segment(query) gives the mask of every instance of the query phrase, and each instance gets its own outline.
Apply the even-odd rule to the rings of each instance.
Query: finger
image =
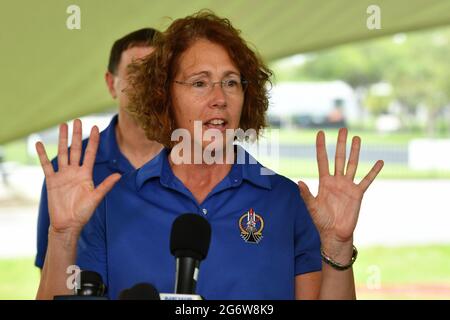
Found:
[[[346,128],[341,128],[339,130],[336,148],[335,159],[335,170],[334,174],[337,175],[342,175],[344,174],[344,170],[346,158],[346,144],[347,136],[348,132]]]
[[[378,160],[369,172],[359,184],[359,187],[365,192],[376,177],[381,170],[384,165],[384,163],[382,160]]]
[[[80,120],[79,119],[75,119],[73,126],[72,142],[70,150],[70,164],[77,165],[79,165],[80,161],[82,145],[82,124]]]
[[[315,199],[315,198],[310,191],[308,186],[303,181],[299,181],[298,184],[301,196],[307,205],[307,207],[309,203]]]
[[[121,174],[115,173],[106,178],[95,190],[94,193],[94,199],[97,205],[121,178]]]
[[[66,123],[64,123],[60,125],[59,137],[58,148],[58,168],[62,168],[68,165],[68,150],[67,152],[68,146],[68,127]]]
[[[86,149],[83,162],[83,167],[86,167],[91,173],[95,162],[96,154],[99,142],[99,130],[97,126],[93,126],[91,130],[90,135]]]
[[[356,173],[359,160],[360,149],[361,145],[361,141],[360,137],[356,136],[352,138],[352,142],[350,154],[346,172],[345,175],[351,179],[353,182]]]
[[[319,174],[319,178],[330,175],[329,174],[329,169],[328,158],[326,148],[325,135],[323,131],[319,131],[317,134],[316,141],[316,153],[318,166]]]
[[[37,142],[35,146],[40,162],[44,172],[45,176],[48,177],[54,173],[53,167],[51,163],[48,158],[44,145],[40,142]]]

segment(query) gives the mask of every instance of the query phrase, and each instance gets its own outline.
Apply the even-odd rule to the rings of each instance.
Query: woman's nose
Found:
[[[211,105],[217,107],[225,107],[226,105],[226,96],[224,91],[222,87],[222,83],[221,82],[217,82],[212,84],[212,87],[210,95],[211,95],[212,103]]]

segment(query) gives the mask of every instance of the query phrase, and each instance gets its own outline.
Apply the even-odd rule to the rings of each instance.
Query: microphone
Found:
[[[103,284],[101,276],[97,272],[91,271],[81,271],[80,276],[80,286],[76,290],[76,296],[103,296],[106,290],[106,286]]]
[[[106,293],[106,287],[102,280],[101,275],[93,271],[89,271],[85,270],[80,272],[78,276],[79,282],[79,286],[77,286],[74,295],[64,295],[54,296],[54,300],[107,300],[109,299],[103,295]]]
[[[211,239],[211,227],[209,222],[204,218],[197,214],[188,213],[180,216],[173,222],[170,241],[170,248],[171,254],[175,256],[176,260],[176,271],[175,294],[186,294],[195,295],[196,287],[199,271],[200,262],[206,258],[208,252]]]
[[[160,297],[158,292],[154,286],[150,284],[146,283],[139,283],[128,289],[126,289],[121,292],[119,296],[119,300],[160,300]]]

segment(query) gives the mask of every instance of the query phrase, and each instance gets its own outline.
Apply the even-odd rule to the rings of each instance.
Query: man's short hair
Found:
[[[111,49],[110,54],[108,66],[108,71],[112,73],[112,74],[116,74],[118,66],[119,65],[122,53],[128,49],[133,47],[148,46],[153,46],[154,42],[154,37],[161,33],[159,31],[152,28],[142,28],[144,29],[137,30],[130,33],[115,41]]]

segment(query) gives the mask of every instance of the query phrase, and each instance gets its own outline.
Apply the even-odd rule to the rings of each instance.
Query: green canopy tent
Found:
[[[103,110],[113,104],[104,85],[103,77],[110,48],[115,39],[133,30],[147,26],[164,30],[173,19],[191,14],[203,8],[212,9],[216,14],[229,18],[236,27],[242,30],[243,35],[260,53],[268,61],[298,53],[321,49],[337,45],[401,32],[405,32],[450,24],[450,1],[446,0],[332,0],[328,1],[306,0],[231,0],[227,1],[213,0],[184,1],[172,0],[159,1],[147,0],[49,0],[43,1],[8,0],[0,2],[0,44],[1,48],[0,107],[0,143],[4,143],[44,129],[66,120]],[[381,10],[381,29],[369,30],[366,24],[368,17],[367,8],[373,4],[378,5]],[[66,11],[71,4],[80,7],[80,29],[69,30],[65,21],[72,15]]]

